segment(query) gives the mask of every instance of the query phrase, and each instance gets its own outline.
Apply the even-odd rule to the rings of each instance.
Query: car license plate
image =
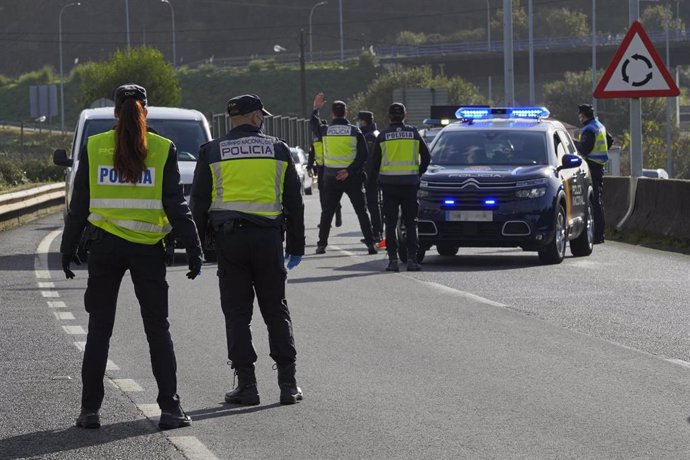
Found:
[[[455,210],[451,211],[446,211],[446,217],[448,221],[480,222],[489,222],[493,221],[493,211],[488,210],[474,211]]]

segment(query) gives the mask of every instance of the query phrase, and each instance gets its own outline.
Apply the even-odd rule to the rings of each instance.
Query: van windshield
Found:
[[[147,119],[147,123],[150,128],[160,135],[173,141],[176,146],[177,150],[178,161],[196,161],[200,145],[209,141],[205,131],[201,122],[193,120],[179,120]],[[88,137],[97,134],[102,133],[114,128],[115,124],[115,119],[92,119],[85,122],[80,151],[85,147]]]
[[[514,130],[464,130],[442,132],[435,141],[431,150],[432,164],[439,165],[519,165],[548,164],[546,141],[546,135],[541,132],[529,132]]]

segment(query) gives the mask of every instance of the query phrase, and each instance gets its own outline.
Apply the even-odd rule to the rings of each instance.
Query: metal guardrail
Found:
[[[21,191],[8,193],[0,195],[0,230],[18,225],[37,213],[64,204],[65,194],[65,182],[53,184],[45,185]]]

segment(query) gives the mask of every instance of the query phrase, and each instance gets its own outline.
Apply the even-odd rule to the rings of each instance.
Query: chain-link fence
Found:
[[[268,135],[282,139],[290,146],[300,146],[305,152],[308,151],[312,141],[312,137],[309,125],[309,120],[295,117],[277,115],[269,117],[265,117],[263,131]],[[212,134],[214,138],[222,137],[232,128],[230,118],[227,114],[212,114],[211,124]]]

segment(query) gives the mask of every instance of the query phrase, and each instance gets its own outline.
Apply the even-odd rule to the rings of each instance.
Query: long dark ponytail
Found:
[[[127,98],[119,108],[117,114],[118,118],[116,128],[114,163],[114,167],[119,177],[126,182],[135,183],[139,182],[142,174],[146,167],[145,160],[148,150],[146,122],[146,112],[142,103],[134,98]]]

